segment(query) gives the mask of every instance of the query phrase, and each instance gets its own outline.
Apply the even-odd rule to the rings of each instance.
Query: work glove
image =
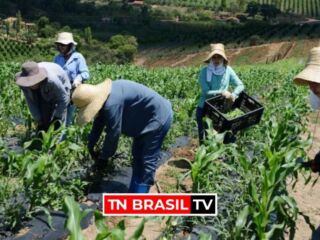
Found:
[[[80,81],[82,80],[76,79],[73,81],[72,87],[75,88],[76,88],[80,85],[81,85],[82,82]]]
[[[235,99],[233,95],[228,91],[224,91],[223,93],[222,91],[222,96],[223,96],[227,99],[233,102],[235,101]]]

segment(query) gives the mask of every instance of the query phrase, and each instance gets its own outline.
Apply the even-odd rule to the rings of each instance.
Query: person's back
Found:
[[[121,111],[120,117],[121,115],[122,121],[121,132],[129,136],[135,137],[150,131],[155,130],[163,125],[168,118],[168,114],[171,113],[171,103],[153,90],[141,84],[127,80],[117,80],[112,82],[112,89],[107,101],[106,102],[104,108],[110,115],[114,115],[113,112]]]
[[[62,67],[55,63],[49,62],[42,62],[38,63],[39,67],[42,67],[46,69],[48,75],[47,80],[50,82],[61,82],[64,86],[66,89],[70,91],[71,87],[71,85],[68,77],[64,70],[63,71]]]

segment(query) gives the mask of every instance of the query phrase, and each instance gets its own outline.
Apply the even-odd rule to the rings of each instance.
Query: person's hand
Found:
[[[82,80],[76,79],[73,81],[72,87],[75,88],[76,88],[80,85],[81,85],[82,82],[80,81]]]
[[[314,160],[311,161],[311,168],[313,172],[319,172],[320,174],[320,152],[318,152],[315,157]]]
[[[223,93],[222,91],[222,96],[223,96],[227,99],[233,102],[235,101],[235,99],[233,95],[228,91],[224,91]]]
[[[94,151],[94,149],[89,149],[90,156],[91,156],[93,160],[97,161],[99,159],[99,155],[98,152]]]

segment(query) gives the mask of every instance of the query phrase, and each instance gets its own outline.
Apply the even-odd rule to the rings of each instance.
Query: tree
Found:
[[[15,28],[17,33],[19,33],[21,29],[22,18],[20,10],[19,9],[16,15]]]
[[[218,5],[218,0],[215,0],[214,3],[213,9],[215,13],[218,13],[219,9],[219,5],[218,7],[219,3]]]
[[[221,0],[220,8],[221,10],[225,10],[227,5],[226,4],[226,0]]]
[[[42,18],[41,16],[37,22],[38,31],[46,27],[46,25],[50,24],[49,23],[49,21],[48,17],[44,16],[42,16]]]
[[[254,18],[257,13],[258,13],[260,8],[260,4],[257,3],[253,1],[252,1],[248,3],[246,12],[246,14],[247,12],[249,17],[253,17]]]
[[[241,10],[242,12],[245,8],[245,5],[247,1],[248,0],[238,0],[238,3],[239,7]]]
[[[91,27],[86,27],[84,30],[84,37],[85,41],[87,44],[91,44],[92,40],[92,34]]]
[[[281,12],[275,5],[263,4],[262,3],[260,10],[261,14],[264,18],[264,20],[268,20],[272,18],[276,18],[277,15]]]
[[[107,45],[110,49],[114,51],[119,63],[131,62],[134,58],[134,55],[137,51],[138,44],[136,39],[134,36],[117,34],[119,35],[112,36],[107,44]]]
[[[5,29],[7,37],[9,36],[10,32],[10,22],[9,21],[5,21]]]

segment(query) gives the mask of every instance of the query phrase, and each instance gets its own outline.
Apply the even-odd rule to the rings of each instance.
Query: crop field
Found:
[[[307,89],[294,87],[292,79],[303,67],[290,60],[269,65],[243,66],[234,68],[246,86],[246,92],[260,101],[266,107],[260,124],[238,133],[238,139],[236,144],[223,145],[220,135],[209,134],[207,142],[196,150],[194,159],[190,163],[191,167],[184,177],[190,176],[192,180],[192,193],[218,193],[218,217],[195,217],[191,218],[173,217],[166,221],[167,226],[162,233],[162,239],[172,239],[177,229],[187,225],[191,227],[200,224],[210,226],[211,231],[221,239],[283,239],[286,230],[289,236],[294,234],[295,223],[299,210],[294,199],[287,194],[286,182],[297,177],[298,167],[295,163],[295,158],[307,156],[305,150],[311,142],[300,137],[307,132],[305,116],[309,109],[306,99]],[[84,239],[80,235],[80,220],[85,214],[72,199],[81,202],[86,193],[88,182],[86,177],[93,162],[89,157],[85,144],[90,127],[81,128],[74,126],[67,129],[68,139],[62,142],[58,141],[61,129],[56,131],[52,129],[37,138],[33,137],[34,127],[22,93],[14,82],[14,74],[21,68],[19,63],[0,63],[0,203],[0,239],[3,233],[14,233],[25,219],[31,218],[38,212],[47,212],[64,208],[69,217],[67,227],[71,234],[71,239]],[[97,64],[90,66],[93,83],[98,83],[106,78],[135,80],[150,87],[171,101],[174,111],[174,123],[166,139],[165,147],[174,142],[177,137],[182,136],[196,137],[195,110],[200,92],[197,82],[199,68],[147,69],[130,65],[121,66]],[[101,239],[123,239],[125,229],[122,222],[112,230],[104,226],[106,219],[96,212],[95,219]],[[114,158],[114,169],[130,165],[130,139],[122,138],[118,150],[123,156]],[[139,239],[145,219],[140,225],[132,239]],[[208,235],[201,239],[210,239]],[[177,187],[176,192],[183,191]],[[76,219],[73,223],[70,218]]]
[[[12,39],[0,38],[0,61],[11,61],[11,59],[25,59],[29,57],[30,56],[35,56],[36,55],[43,58],[44,57],[53,54],[49,51],[54,49],[53,48],[51,49],[47,47],[39,45],[40,44],[29,44],[25,42],[13,40]]]
[[[277,6],[282,12],[286,12],[304,15],[305,16],[311,16],[316,17],[320,16],[320,1],[318,0],[263,0],[255,1],[261,4],[273,4]],[[209,9],[214,9],[221,4],[221,1],[203,0],[198,1],[186,0],[146,0],[145,3],[156,4],[174,6],[189,7],[193,7]],[[232,0],[226,0],[226,8],[230,7],[240,1]]]

